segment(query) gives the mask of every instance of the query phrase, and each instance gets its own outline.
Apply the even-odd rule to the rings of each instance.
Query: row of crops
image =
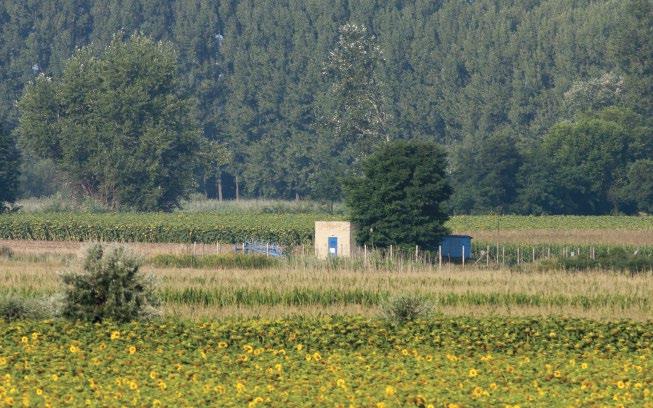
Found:
[[[160,321],[122,325],[55,322],[0,323],[3,335],[0,341],[0,404],[34,406],[128,405],[147,406],[365,406],[384,407],[405,406],[428,407],[499,406],[651,406],[653,402],[653,323],[616,322],[606,323],[583,320],[541,319],[437,319],[396,326],[385,321],[350,317],[344,318],[226,321],[193,324],[173,321]]]
[[[209,213],[116,213],[99,214],[77,213],[47,213],[25,214],[14,214],[0,215],[0,239],[97,241],[205,243],[241,243],[247,241],[272,242],[282,245],[298,245],[312,242],[315,221],[337,219],[333,216],[316,214],[275,214],[229,215]],[[550,229],[600,229],[653,230],[653,217],[602,216],[598,217],[565,216],[532,217],[524,216],[455,216],[447,224],[453,231],[473,231],[501,229],[506,230]]]
[[[485,231],[508,230],[616,230],[653,231],[653,216],[526,216],[510,215],[502,216],[490,215],[468,216],[453,216],[446,225],[454,231]]]
[[[242,216],[236,215],[173,213],[95,214],[57,213],[53,214],[13,214],[0,216],[0,239],[93,241],[171,243],[239,243],[253,241],[277,243],[281,245],[297,245],[311,242],[313,238],[314,222],[318,219],[328,219],[328,217],[300,214],[292,215],[262,214]]]

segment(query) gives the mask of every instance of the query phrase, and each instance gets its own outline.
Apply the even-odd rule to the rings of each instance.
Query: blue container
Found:
[[[464,258],[467,260],[472,258],[471,243],[472,237],[467,235],[449,235],[444,237],[441,243],[442,253],[442,258],[446,260],[450,259],[453,260],[462,260],[463,256],[463,249],[464,251]]]

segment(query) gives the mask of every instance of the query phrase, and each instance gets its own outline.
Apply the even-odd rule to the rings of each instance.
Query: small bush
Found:
[[[140,272],[140,260],[126,251],[123,247],[114,247],[107,250],[98,244],[94,244],[88,249],[83,262],[83,272],[69,272],[62,275],[63,282],[66,286],[64,297],[62,315],[70,319],[96,322],[107,320],[125,322],[149,317],[156,314],[156,307],[159,303],[155,294],[153,278]]]
[[[205,255],[201,256],[185,255],[176,255],[164,254],[153,257],[149,262],[152,266],[162,267],[185,268],[227,268],[250,269],[261,269],[277,265],[279,262],[277,259],[263,255],[224,254]]]
[[[12,249],[8,247],[4,246],[0,246],[0,258],[12,258],[14,254]]]
[[[420,297],[414,296],[399,296],[388,301],[383,307],[383,314],[390,320],[396,323],[403,323],[426,317],[432,312],[432,305],[427,301]]]
[[[51,311],[46,302],[33,299],[28,299],[15,296],[8,296],[10,297],[0,298],[0,319],[9,322],[17,320],[22,320],[26,319],[37,320],[53,317]]]

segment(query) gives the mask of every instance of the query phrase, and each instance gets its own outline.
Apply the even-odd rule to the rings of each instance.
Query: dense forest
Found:
[[[344,137],[327,125],[327,115],[343,103],[333,91],[333,77],[328,68],[347,22],[366,28],[366,38],[378,52],[378,63],[370,64],[382,117],[381,139],[411,138],[432,140],[444,145],[449,153],[449,175],[455,191],[449,206],[454,213],[575,213],[584,214],[653,212],[653,3],[649,0],[200,0],[3,0],[0,4],[0,151],[15,152],[6,141],[14,141],[19,119],[18,101],[37,76],[61,77],[66,63],[81,46],[104,47],[117,36],[128,37],[134,33],[171,43],[177,51],[181,87],[195,104],[196,119],[206,139],[224,147],[229,153],[216,172],[199,165],[194,171],[198,190],[214,197],[222,187],[225,197],[253,197],[339,199],[338,177],[357,160],[333,138]],[[20,196],[48,195],[67,186],[66,177],[51,161],[35,157],[24,149],[17,191]],[[6,154],[5,164],[16,160],[16,153]]]

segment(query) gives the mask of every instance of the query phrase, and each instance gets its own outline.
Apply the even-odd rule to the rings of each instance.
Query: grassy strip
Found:
[[[347,290],[335,288],[303,288],[297,287],[280,290],[269,288],[188,287],[182,288],[163,287],[157,292],[164,304],[195,305],[219,307],[242,306],[309,306],[358,305],[368,307],[379,307],[394,295],[389,291],[358,288]],[[637,309],[643,311],[653,311],[653,305],[650,298],[633,295],[609,294],[579,295],[510,293],[488,292],[490,293],[468,292],[466,293],[424,293],[421,297],[438,307],[482,307],[486,306],[507,307],[575,307],[587,311],[595,308],[628,309]],[[22,287],[24,288],[0,288],[0,297],[18,297],[32,299],[40,299],[56,293],[54,291]]]
[[[147,260],[147,264],[157,267],[212,269],[222,268],[223,269],[229,268],[246,269],[261,269],[273,267],[278,265],[280,261],[277,259],[263,255],[223,254],[205,255],[198,256],[186,255],[161,254]]]
[[[191,287],[183,289],[165,289],[160,292],[162,300],[167,303],[192,304],[223,307],[230,306],[313,306],[347,305],[380,306],[392,296],[389,292],[360,289],[344,290],[338,289],[296,288],[280,291],[272,289],[244,288],[217,288],[207,289],[199,287]],[[576,295],[572,296],[559,294],[547,295],[520,293],[479,293],[469,292],[460,294],[456,293],[424,294],[423,298],[438,306],[512,306],[516,307],[529,306],[549,307],[572,306],[589,310],[596,307],[608,307],[622,309],[635,307],[644,310],[652,310],[653,306],[649,298],[636,296],[614,295]]]

